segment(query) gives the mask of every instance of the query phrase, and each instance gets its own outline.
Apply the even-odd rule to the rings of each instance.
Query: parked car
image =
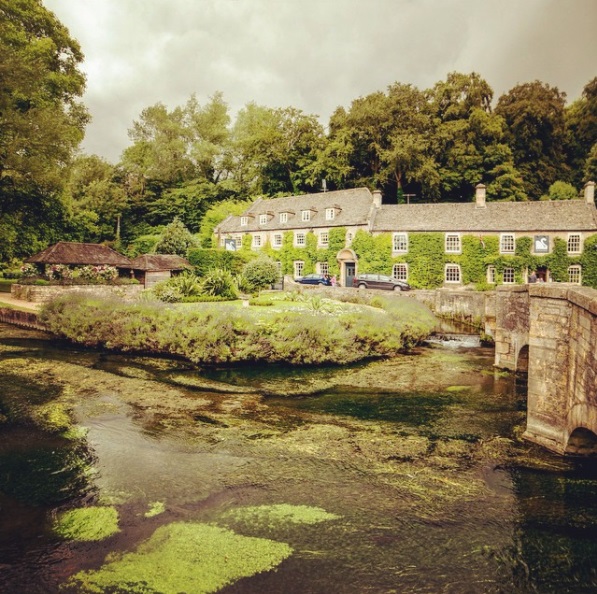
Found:
[[[375,289],[402,291],[407,291],[411,289],[410,285],[404,281],[395,279],[390,276],[378,274],[361,274],[353,277],[353,286],[358,288]]]
[[[316,285],[322,285],[331,286],[331,280],[329,276],[313,273],[296,279],[296,282],[303,284]]]

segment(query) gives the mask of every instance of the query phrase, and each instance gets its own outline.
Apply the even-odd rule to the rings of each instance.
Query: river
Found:
[[[182,361],[80,350],[40,333],[0,324],[0,518],[0,592],[8,594],[107,593],[173,594],[218,591],[226,594],[431,593],[576,593],[597,591],[597,470],[592,463],[563,459],[522,440],[527,390],[522,380],[493,368],[493,351],[489,348],[430,344],[404,356],[347,367],[296,369],[273,366],[198,369]],[[115,530],[97,540],[60,536],[55,526],[70,510],[112,510],[117,518]]]

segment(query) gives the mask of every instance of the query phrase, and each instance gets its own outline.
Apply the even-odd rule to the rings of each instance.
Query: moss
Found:
[[[165,503],[161,501],[157,501],[150,504],[149,509],[144,515],[147,519],[161,514],[165,511]]]
[[[64,539],[84,541],[98,541],[109,537],[118,532],[118,514],[115,508],[109,507],[87,507],[68,511],[59,515],[53,527],[53,531]]]
[[[70,416],[65,406],[59,403],[52,402],[36,407],[32,415],[34,422],[41,428],[50,432],[59,433],[68,431],[72,425]]]
[[[244,521],[271,526],[289,524],[316,524],[321,522],[339,519],[340,516],[335,515],[317,507],[302,506],[297,506],[286,504],[278,504],[276,505],[269,505],[239,508],[234,509],[224,514],[223,519],[230,518]]]
[[[289,545],[265,539],[241,536],[223,528],[195,523],[174,523],[159,528],[148,540],[141,544],[135,552],[109,555],[107,564],[97,571],[82,571],[72,577],[66,585],[75,588],[77,592],[91,592],[102,593],[116,588],[120,592],[159,592],[163,594],[178,594],[185,592],[196,594],[214,592],[242,578],[273,569],[293,553]]]

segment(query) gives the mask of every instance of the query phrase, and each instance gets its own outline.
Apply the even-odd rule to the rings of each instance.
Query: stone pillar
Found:
[[[567,421],[569,390],[569,336],[572,307],[568,299],[566,286],[559,287],[540,284],[529,286],[530,301],[529,358],[528,385],[527,427],[524,437],[560,454],[564,454],[567,438]]]

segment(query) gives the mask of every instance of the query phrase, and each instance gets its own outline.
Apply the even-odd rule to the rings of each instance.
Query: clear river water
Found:
[[[431,593],[597,593],[597,467],[589,461],[563,459],[522,440],[525,420],[526,386],[521,379],[493,368],[493,350],[464,343],[428,345],[394,359],[344,367],[298,369],[270,366],[199,369],[183,361],[82,350],[39,333],[0,326],[0,594],[108,593],[185,594],[214,591],[226,594]],[[54,529],[59,518],[68,511],[97,508],[117,510],[117,530],[98,540],[65,537]],[[171,528],[185,525],[200,532],[196,547],[213,547],[195,558],[193,539],[185,537],[183,548],[175,548]],[[209,587],[204,577],[212,571],[219,576]],[[264,549],[276,551],[264,563]]]

